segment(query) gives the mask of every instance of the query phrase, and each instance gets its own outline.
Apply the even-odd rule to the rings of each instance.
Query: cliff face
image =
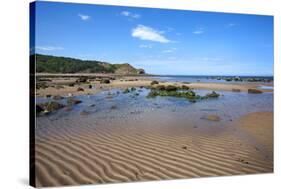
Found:
[[[92,60],[83,60],[64,57],[51,56],[47,55],[36,54],[36,72],[41,73],[39,72],[54,73],[105,73],[128,74],[145,74],[145,71],[142,69],[137,69],[127,63],[123,64],[110,64],[110,63]]]

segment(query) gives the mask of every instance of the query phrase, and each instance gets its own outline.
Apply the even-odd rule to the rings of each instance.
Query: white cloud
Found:
[[[193,31],[193,34],[198,34],[196,35],[200,34],[203,34],[205,32],[201,29]]]
[[[122,11],[120,14],[123,16],[134,18],[140,18],[140,15],[138,14],[132,13],[128,11]]]
[[[135,28],[133,28],[132,33],[132,37],[138,38],[142,40],[146,40],[151,41],[163,43],[170,43],[171,41],[164,36],[162,35],[161,31],[158,31],[150,27],[148,27],[143,25],[139,25]]]
[[[223,59],[216,57],[205,57],[201,59],[204,61],[211,61],[212,62],[216,61],[220,61]]]
[[[36,46],[35,50],[36,49],[37,50],[48,51],[61,50],[65,49],[63,47],[55,46]]]
[[[86,21],[90,19],[90,16],[88,15],[78,14],[78,16],[82,19],[80,20]]]
[[[171,48],[169,49],[163,50],[162,53],[172,53],[176,51],[178,49],[176,48]]]
[[[145,45],[147,44],[143,44],[139,45],[139,48],[150,48],[151,50],[152,47],[153,46],[149,44]]]
[[[229,23],[228,22],[227,27],[233,27],[237,25],[236,23]]]

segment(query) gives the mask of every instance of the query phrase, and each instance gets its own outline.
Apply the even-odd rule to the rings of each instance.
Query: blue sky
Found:
[[[184,75],[273,75],[273,17],[269,16],[238,14],[233,14],[160,9],[80,4],[45,2],[36,2],[36,32],[35,37],[36,41],[35,48],[37,53],[91,60],[100,60],[112,63],[129,63],[138,68],[144,68],[148,73],[157,74]]]

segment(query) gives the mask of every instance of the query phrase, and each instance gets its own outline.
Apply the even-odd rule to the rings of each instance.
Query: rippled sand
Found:
[[[249,96],[245,93],[236,93],[226,92],[219,100],[204,101],[193,104],[178,99],[168,98],[146,99],[145,92],[137,97],[132,97],[128,94],[121,94],[112,98],[107,98],[106,93],[91,98],[81,97],[84,103],[76,107],[70,112],[61,111],[53,115],[38,117],[36,123],[35,165],[36,169],[36,186],[52,186],[143,181],[156,180],[235,175],[273,172],[273,153],[268,142],[273,141],[272,134],[273,120],[271,99],[273,94],[262,94],[258,96]],[[201,119],[201,117],[209,114],[213,114],[221,116],[221,121],[212,121]],[[266,141],[259,137],[259,133],[269,133]],[[86,109],[90,113],[84,116],[78,113]],[[95,103],[95,107],[89,107],[90,103]],[[261,110],[258,114],[250,112]],[[118,107],[113,109],[112,105]]]

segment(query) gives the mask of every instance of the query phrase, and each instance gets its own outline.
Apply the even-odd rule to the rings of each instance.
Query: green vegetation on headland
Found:
[[[193,91],[187,86],[184,85],[180,86],[168,85],[166,86],[162,85],[159,85],[155,86],[150,86],[151,90],[147,96],[149,98],[153,98],[159,96],[167,96],[174,97],[185,98],[192,102],[196,102],[197,100],[201,100],[211,98],[218,98],[220,95],[214,91],[211,93],[206,94],[205,96],[201,96],[197,94]]]
[[[126,74],[145,74],[145,71],[142,69],[137,69],[127,63],[121,64],[112,64],[105,62],[98,61],[92,60],[83,60],[65,57],[61,57],[53,56],[48,55],[36,54],[36,72],[39,73],[44,73],[42,72],[49,73],[103,73]]]

